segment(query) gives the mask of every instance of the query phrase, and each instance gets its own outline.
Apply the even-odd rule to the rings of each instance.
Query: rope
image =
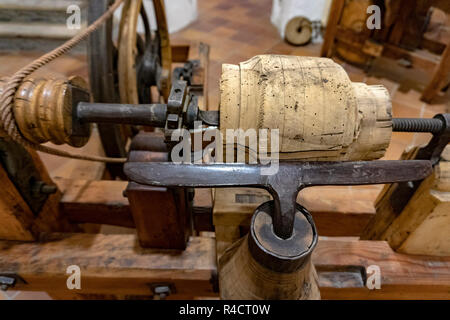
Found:
[[[112,16],[114,12],[124,0],[117,0],[110,6],[107,11],[94,22],[85,30],[55,49],[35,60],[15,73],[7,82],[0,97],[0,126],[0,130],[8,135],[14,141],[22,145],[39,151],[58,156],[82,160],[87,160],[100,162],[119,163],[123,163],[127,160],[124,158],[114,158],[98,156],[91,156],[71,153],[31,142],[23,137],[18,129],[14,118],[13,111],[14,96],[18,88],[25,78],[43,66],[69,51],[95,31],[106,21]]]

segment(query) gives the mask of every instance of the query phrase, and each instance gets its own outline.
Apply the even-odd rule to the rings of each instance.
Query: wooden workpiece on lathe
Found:
[[[86,82],[80,77],[75,76],[68,79],[40,79],[27,78],[20,85],[15,94],[13,107],[14,117],[21,134],[28,140],[37,144],[44,143],[49,141],[55,144],[68,144],[75,147],[80,147],[86,144],[89,138],[86,136],[74,136],[72,128],[73,122],[73,108],[79,98],[84,101],[89,100],[89,91]],[[2,87],[7,83],[7,78],[0,78],[0,95],[2,91]],[[90,133],[90,125],[84,125],[86,130]]]
[[[387,90],[382,86],[369,86],[363,83],[353,83],[343,68],[329,59],[324,58],[275,55],[260,55],[237,65],[224,64],[222,68],[220,110],[220,127],[225,143],[235,144],[235,141],[226,141],[226,129],[241,129],[245,131],[249,129],[279,129],[279,137],[280,159],[297,160],[295,159],[330,161],[349,160],[373,160],[383,156],[390,142],[392,130],[391,101]],[[253,160],[256,156],[256,152],[247,148],[246,150]],[[268,139],[268,151],[270,152],[270,133]]]

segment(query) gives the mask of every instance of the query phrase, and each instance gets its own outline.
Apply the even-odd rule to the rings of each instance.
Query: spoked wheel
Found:
[[[163,0],[153,0],[158,29],[156,33],[152,34],[148,17],[141,0],[126,0],[123,6],[117,43],[115,44],[113,38],[113,23],[111,19],[91,35],[88,41],[88,59],[91,89],[93,96],[94,102],[139,104],[151,102],[151,86],[157,86],[161,95],[166,101],[170,91],[171,57],[171,51],[165,14]],[[99,130],[102,142],[106,155],[112,157],[126,157],[126,143],[132,132],[131,126],[122,126],[99,124]],[[88,15],[89,24],[91,23],[104,13],[114,0],[89,0]],[[109,164],[108,168],[113,177],[123,176],[121,165]],[[140,16],[146,29],[143,37],[136,32]]]
[[[171,57],[170,45],[164,9],[162,0],[153,0],[158,29],[156,33],[152,36],[148,17],[142,0],[125,1],[120,26],[118,46],[118,57],[119,87],[120,99],[122,103],[150,103],[151,98],[150,91],[150,86],[157,86],[163,97],[167,99],[170,88],[170,79]],[[143,22],[145,30],[145,37],[140,36],[137,32],[139,17],[140,16]]]

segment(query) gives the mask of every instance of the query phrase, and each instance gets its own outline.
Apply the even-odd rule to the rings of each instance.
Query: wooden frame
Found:
[[[173,289],[168,299],[218,298],[217,277],[217,259],[226,247],[245,233],[254,209],[261,203],[268,200],[268,194],[258,189],[219,189],[215,191],[213,216],[209,210],[213,203],[212,189],[197,190],[194,202],[193,222],[196,233],[190,239],[185,250],[144,249],[140,247],[138,236],[131,234],[106,235],[87,233],[77,233],[84,224],[106,224],[131,228],[136,227],[129,201],[123,193],[129,183],[125,181],[101,181],[54,179],[60,191],[49,198],[43,210],[37,218],[28,213],[22,216],[17,212],[17,208],[26,208],[25,202],[18,207],[16,202],[22,200],[7,177],[0,169],[0,179],[5,197],[0,197],[0,204],[10,208],[1,212],[9,218],[3,218],[0,231],[19,225],[18,237],[0,236],[0,275],[13,277],[19,280],[14,289],[28,291],[45,291],[55,298],[81,298],[85,299],[102,298],[156,298],[153,289],[159,285],[168,285]],[[329,196],[323,189],[309,189],[301,192],[299,201],[312,212],[321,238],[312,258],[318,272],[322,299],[450,299],[450,257],[413,256],[394,252],[385,241],[362,241],[357,238],[376,213],[372,198],[379,192],[378,188],[353,189],[350,194],[346,188],[334,188],[333,196]],[[66,272],[70,265],[79,265],[82,273],[81,290],[68,290],[66,282],[69,276]],[[381,269],[381,290],[369,290],[366,286],[368,267],[375,265]],[[175,62],[183,62],[193,54],[192,47],[181,45],[171,47]],[[199,81],[206,81],[206,65],[200,62]],[[34,160],[47,181],[51,181],[36,154]],[[204,232],[215,230],[215,238]],[[198,51],[208,52],[204,47]]]
[[[336,40],[349,45],[354,49],[374,57],[383,56],[392,59],[404,59],[410,62],[412,67],[421,69],[427,72],[432,71],[432,78],[422,93],[421,100],[430,103],[448,83],[448,77],[450,73],[450,43],[446,44],[444,51],[439,58],[432,58],[428,55],[423,54],[419,51],[409,51],[399,46],[401,40],[405,31],[405,25],[411,20],[409,16],[415,6],[415,2],[411,4],[409,0],[404,0],[398,8],[406,8],[406,10],[398,10],[398,16],[391,18],[393,25],[390,29],[391,31],[374,32],[370,38],[374,38],[377,43],[360,36],[351,30],[345,29],[339,26],[340,19],[345,5],[345,0],[333,0],[330,10],[328,22],[321,51],[321,57],[330,57],[334,55],[334,48]],[[441,47],[443,45],[429,41],[423,41],[421,44],[431,48]],[[365,50],[371,45],[379,48],[371,53],[371,49]],[[436,0],[444,10],[449,10],[448,5],[442,4]]]

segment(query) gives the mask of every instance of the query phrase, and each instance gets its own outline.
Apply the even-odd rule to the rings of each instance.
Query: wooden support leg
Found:
[[[441,57],[440,63],[437,66],[434,72],[432,79],[422,94],[421,99],[423,101],[430,103],[434,98],[442,89],[446,85],[446,81],[448,81],[450,73],[450,43],[449,43]]]
[[[332,49],[334,45],[335,40],[339,22],[345,2],[345,0],[333,0],[330,10],[327,25],[326,31],[323,44],[321,50],[321,57],[330,57],[332,54]]]

